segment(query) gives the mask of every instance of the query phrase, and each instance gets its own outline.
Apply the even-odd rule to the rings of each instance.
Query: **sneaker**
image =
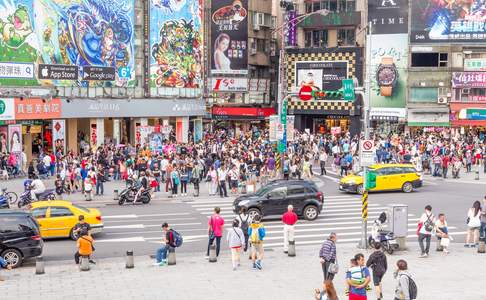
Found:
[[[209,256],[207,254],[205,257],[206,260],[209,260]]]
[[[151,265],[155,266],[159,266],[161,264],[159,262],[155,262]]]
[[[90,259],[89,262],[89,263],[94,264],[96,264],[96,262]]]
[[[235,267],[233,267],[233,271],[236,271],[238,269]]]
[[[282,251],[286,254],[289,252],[286,250]]]
[[[161,261],[159,264],[159,266],[166,266],[167,264],[167,262],[165,261]]]
[[[468,244],[464,244],[465,249],[466,248],[469,248],[471,246]]]
[[[425,253],[424,253],[420,255],[419,258],[426,258],[428,255]]]
[[[261,261],[257,261],[256,263],[256,267],[260,270],[262,269],[262,266]]]
[[[256,270],[257,269],[256,264],[257,263],[253,263],[253,268],[252,266],[253,270]]]

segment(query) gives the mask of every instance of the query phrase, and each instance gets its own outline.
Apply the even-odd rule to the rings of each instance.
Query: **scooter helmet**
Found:
[[[382,223],[380,224],[384,224],[386,222],[387,218],[386,213],[384,212],[382,212],[378,218],[378,220]]]

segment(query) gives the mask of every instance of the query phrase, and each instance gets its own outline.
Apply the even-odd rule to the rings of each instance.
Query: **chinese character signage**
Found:
[[[34,64],[30,63],[18,63],[4,62],[0,62],[0,78],[23,79],[33,79],[34,77]]]
[[[248,37],[248,21],[247,0],[213,0],[211,7],[211,46],[212,51],[211,56],[211,74],[248,74],[248,47],[247,43]]]
[[[486,88],[486,72],[452,72],[452,88]]]
[[[59,151],[64,154],[65,153],[66,137],[65,131],[66,127],[65,124],[65,120],[59,120],[57,119],[52,121],[52,137],[55,147],[56,152]]]
[[[297,29],[296,22],[295,20],[297,16],[297,12],[294,10],[287,12],[286,19],[287,23],[288,21],[287,41],[287,45],[290,46],[297,46]]]
[[[411,0],[411,26],[410,41],[413,43],[426,43],[437,42],[441,43],[454,42],[475,42],[477,41],[484,42],[486,37],[486,20],[484,17],[486,13],[486,8],[483,0],[451,1],[419,0]]]
[[[0,120],[15,120],[15,111],[14,106],[15,108],[14,99],[12,98],[1,98],[0,101]]]
[[[18,64],[28,62],[35,62],[42,65],[59,65],[78,66],[80,71],[85,67],[108,67],[116,69],[128,67],[134,69],[134,0],[0,0],[0,62],[7,63],[15,63],[21,69],[11,69],[13,76],[0,76],[0,86],[37,86],[41,85],[52,86],[86,86],[90,84],[104,85],[104,83],[83,81],[80,72],[78,81],[71,76],[48,79],[37,78],[28,66],[19,66]],[[106,84],[112,86],[133,86],[135,82],[135,75],[133,71],[130,78],[117,77]]]
[[[49,100],[35,98],[23,99],[15,98],[15,118],[18,120],[50,119],[59,118],[61,117],[61,100],[56,98]]]
[[[372,23],[372,30],[373,34],[385,34],[408,33],[408,0],[368,0],[368,21]]]
[[[202,28],[201,24],[203,9],[202,1],[196,0],[166,1],[150,0],[150,45],[151,49],[150,54],[150,87],[159,87],[198,88],[201,84],[202,60]]]
[[[465,59],[464,62],[464,71],[486,71],[486,59]]]

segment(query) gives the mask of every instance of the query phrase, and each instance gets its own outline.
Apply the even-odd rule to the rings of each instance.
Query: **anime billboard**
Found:
[[[432,0],[411,0],[411,26],[410,41],[413,43],[426,43],[437,42],[441,43],[456,42],[484,42],[486,35],[486,8],[483,0],[440,1]]]
[[[108,86],[128,86],[134,84],[134,9],[133,0],[0,0],[0,62],[12,63],[10,70],[12,76],[0,76],[0,85],[34,85],[85,86],[89,85]],[[36,75],[31,79],[21,79],[15,76],[16,67],[21,69],[21,63],[34,63],[37,67]]]
[[[201,0],[151,0],[150,7],[150,87],[159,87],[197,88],[201,86],[202,52],[202,28],[201,24],[203,4]]]

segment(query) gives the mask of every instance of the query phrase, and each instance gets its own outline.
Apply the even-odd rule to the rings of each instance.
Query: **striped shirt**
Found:
[[[319,252],[319,257],[320,257],[327,261],[331,261],[336,259],[336,248],[335,244],[332,240],[328,239],[322,244],[320,251]]]

